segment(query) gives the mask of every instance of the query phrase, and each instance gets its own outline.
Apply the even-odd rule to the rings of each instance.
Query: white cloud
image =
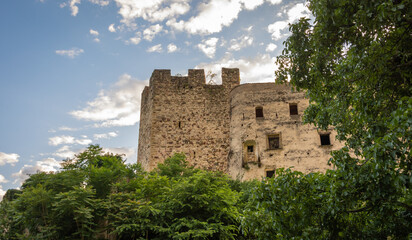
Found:
[[[189,0],[130,0],[114,0],[119,8],[120,6],[119,13],[123,18],[121,21],[127,25],[131,25],[133,21],[138,18],[142,18],[147,21],[154,22],[162,21],[169,18],[178,16],[186,13],[190,9],[190,5],[187,3],[191,1]]]
[[[61,135],[63,136],[57,136],[49,138],[49,145],[55,146],[63,144],[72,144],[87,145],[92,143],[92,140],[85,138],[87,139],[77,139],[71,136]]]
[[[99,32],[95,30],[91,29],[90,28],[89,32],[91,35],[98,36],[99,34]]]
[[[292,23],[298,20],[303,17],[309,18],[311,17],[311,13],[309,9],[306,7],[304,3],[299,3],[294,6],[288,11],[288,19],[289,23]]]
[[[176,45],[172,43],[171,43],[167,46],[168,52],[169,53],[171,53],[177,51],[178,49]]]
[[[29,174],[33,174],[37,172],[47,172],[58,171],[60,168],[60,163],[62,163],[58,161],[53,158],[47,158],[40,161],[37,161],[35,165],[29,165],[27,164],[22,167],[19,171],[20,172],[13,173],[12,176],[17,179],[13,182],[16,183],[22,183],[26,178],[27,180]]]
[[[4,176],[0,174],[0,183],[7,183],[8,181]]]
[[[102,6],[106,6],[110,3],[109,2],[108,0],[90,0],[88,1],[94,4],[96,4]]]
[[[277,45],[272,43],[271,43],[267,45],[266,50],[268,52],[273,52],[277,47]]]
[[[140,43],[141,39],[139,36],[134,36],[136,37],[131,37],[129,40],[130,43],[136,45]]]
[[[99,43],[100,41],[100,39],[98,38],[94,38],[93,41]]]
[[[293,23],[300,19],[301,17],[305,17],[310,18],[311,14],[308,8],[303,3],[299,3],[290,8],[287,12],[288,18],[286,21],[278,21],[272,24],[268,25],[268,32],[272,34],[272,39],[274,40],[278,40],[290,34],[288,30],[288,25],[289,23]]]
[[[221,59],[217,61],[209,63],[202,63],[196,66],[195,68],[205,69],[205,72],[209,70],[216,74],[216,81],[217,83],[221,82],[221,67],[230,68],[239,68],[241,81],[242,83],[265,82],[273,82],[275,78],[274,73],[276,69],[275,58],[271,58],[269,54],[265,54],[263,55],[258,55],[253,58],[246,58],[234,59],[229,55],[227,55]]]
[[[158,45],[155,45],[147,49],[147,52],[159,52],[159,54],[162,50],[162,48],[161,44],[156,44]]]
[[[197,45],[198,47],[207,57],[212,58],[214,57],[216,50],[216,46],[219,39],[215,37],[214,37],[207,40],[202,40],[202,43],[200,43]]]
[[[62,126],[57,129],[60,131],[77,131],[78,129],[77,128],[73,128],[65,126]],[[54,132],[56,132],[55,130]]]
[[[134,148],[103,148],[103,151],[112,153],[117,154],[123,154],[126,159],[126,163],[136,163],[137,159],[136,153],[136,149]]]
[[[49,145],[55,146],[63,144],[71,144],[75,143],[75,138],[71,136],[67,136],[63,135],[61,136],[57,136],[49,138]]]
[[[3,190],[1,184],[0,186],[0,201],[2,201],[3,197],[6,193],[7,192]]]
[[[272,39],[276,41],[288,35],[289,33],[287,29],[288,27],[288,22],[286,21],[278,21],[274,23],[269,25],[268,26],[268,32],[272,34]]]
[[[153,25],[143,31],[143,38],[148,41],[152,41],[156,34],[157,34],[162,31],[163,27],[161,25],[157,24],[155,25]]]
[[[67,145],[66,145],[62,147],[57,150],[53,155],[59,157],[66,159],[67,158],[73,158],[76,153],[70,149],[71,148]]]
[[[70,112],[71,115],[78,119],[98,122],[94,125],[97,127],[124,126],[130,126],[135,124],[139,121],[140,113],[141,92],[148,83],[147,81],[141,81],[134,79],[128,74],[120,76],[116,84],[110,90],[101,90],[96,98],[92,101],[87,103],[87,107],[83,108],[83,109]]]
[[[116,137],[119,135],[115,132],[110,132],[108,133],[98,134],[94,134],[93,136],[95,140],[102,139],[110,139],[112,137]]]
[[[19,160],[19,155],[15,153],[11,153],[9,154],[2,152],[0,152],[0,166],[7,164],[11,164],[13,167]]]
[[[71,11],[71,15],[73,16],[77,16],[79,10],[77,5],[75,4],[80,4],[80,0],[71,0],[69,4]]]
[[[266,0],[269,2],[274,5],[277,4],[279,4],[283,1],[281,0]]]
[[[245,47],[252,45],[254,38],[250,36],[241,36],[241,37],[237,39],[233,39],[231,40],[229,50],[234,51],[238,51]]]
[[[55,50],[56,54],[63,56],[68,56],[66,57],[72,58],[76,57],[85,52],[83,51],[85,50],[77,48],[73,48],[69,50]]]
[[[177,22],[175,18],[171,19],[166,22],[167,25],[181,31],[185,30],[186,31],[192,34],[209,34],[213,33],[220,32],[224,26],[229,26],[238,16],[238,14],[241,10],[242,6],[239,1],[231,0],[212,0],[207,3],[201,3],[198,8],[200,12],[197,16],[192,17],[186,22],[182,20]]]
[[[90,139],[77,139],[75,142],[80,145],[88,145],[92,143],[92,140]]]
[[[259,6],[263,4],[264,1],[262,0],[242,0],[239,2],[243,3],[244,7],[248,10],[252,10]]]
[[[114,24],[110,24],[112,25],[109,25],[108,30],[111,32],[116,32],[116,30],[114,26]]]

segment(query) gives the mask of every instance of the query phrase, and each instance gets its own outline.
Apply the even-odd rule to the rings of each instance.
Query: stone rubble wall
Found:
[[[320,137],[319,133],[324,133],[318,130],[312,125],[302,125],[302,116],[304,111],[309,105],[309,101],[305,97],[304,92],[292,92],[290,85],[278,85],[274,83],[255,83],[253,84],[243,84],[233,89],[231,93],[231,111],[230,142],[231,156],[229,160],[228,172],[232,177],[244,180],[248,179],[259,178],[266,176],[266,171],[282,168],[294,167],[293,169],[307,173],[310,172],[323,172],[332,167],[326,164],[330,157],[330,151],[341,148],[343,144],[334,139],[336,135],[332,128],[325,132],[330,133],[331,146],[321,146]],[[268,136],[275,135],[280,137],[280,149],[269,149],[268,144]],[[255,144],[254,158],[249,158],[246,145],[251,144]],[[298,108],[298,115],[290,115],[289,104],[297,104]],[[256,118],[255,111],[255,107],[263,107],[263,118]]]

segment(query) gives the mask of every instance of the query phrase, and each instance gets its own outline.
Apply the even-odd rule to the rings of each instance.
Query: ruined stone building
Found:
[[[185,153],[190,164],[196,167],[212,170],[218,170],[228,173],[234,178],[243,180],[273,175],[276,168],[289,167],[293,166],[295,170],[304,172],[323,171],[331,167],[327,165],[331,150],[338,149],[343,145],[335,140],[335,131],[320,131],[312,125],[302,125],[302,112],[307,108],[309,103],[302,92],[293,91],[289,85],[278,85],[274,83],[262,83],[240,84],[239,69],[222,68],[222,85],[210,85],[206,84],[204,69],[192,69],[188,71],[188,76],[171,76],[170,70],[155,70],[151,76],[149,86],[145,88],[142,94],[138,154],[138,161],[147,170],[152,170],[159,163],[176,152],[181,152]]]

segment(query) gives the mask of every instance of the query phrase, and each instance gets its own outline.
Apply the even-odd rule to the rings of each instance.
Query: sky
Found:
[[[275,59],[282,51],[284,42],[289,34],[288,25],[303,17],[311,17],[304,0],[289,1],[285,0],[145,0],[3,0],[0,10],[0,20],[3,24],[0,41],[0,199],[9,188],[19,188],[28,175],[40,171],[58,171],[62,160],[69,158],[82,151],[90,144],[98,144],[106,151],[125,155],[127,164],[137,162],[138,132],[141,94],[154,69],[171,69],[173,75],[187,75],[187,69],[202,68],[217,75],[212,81],[220,84],[220,68],[225,67],[240,68],[241,83],[264,82],[274,81]]]

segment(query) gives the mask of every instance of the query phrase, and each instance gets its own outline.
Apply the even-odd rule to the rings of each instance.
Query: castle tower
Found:
[[[222,68],[222,85],[206,85],[204,69],[190,69],[187,76],[171,76],[170,70],[155,70],[151,76],[149,86],[145,88],[142,94],[141,111],[139,134],[138,161],[147,170],[151,170],[175,152],[184,152],[190,164],[196,167],[213,170],[227,171],[227,161],[229,152],[230,112],[230,101],[229,97],[231,89],[240,84],[239,69]]]

